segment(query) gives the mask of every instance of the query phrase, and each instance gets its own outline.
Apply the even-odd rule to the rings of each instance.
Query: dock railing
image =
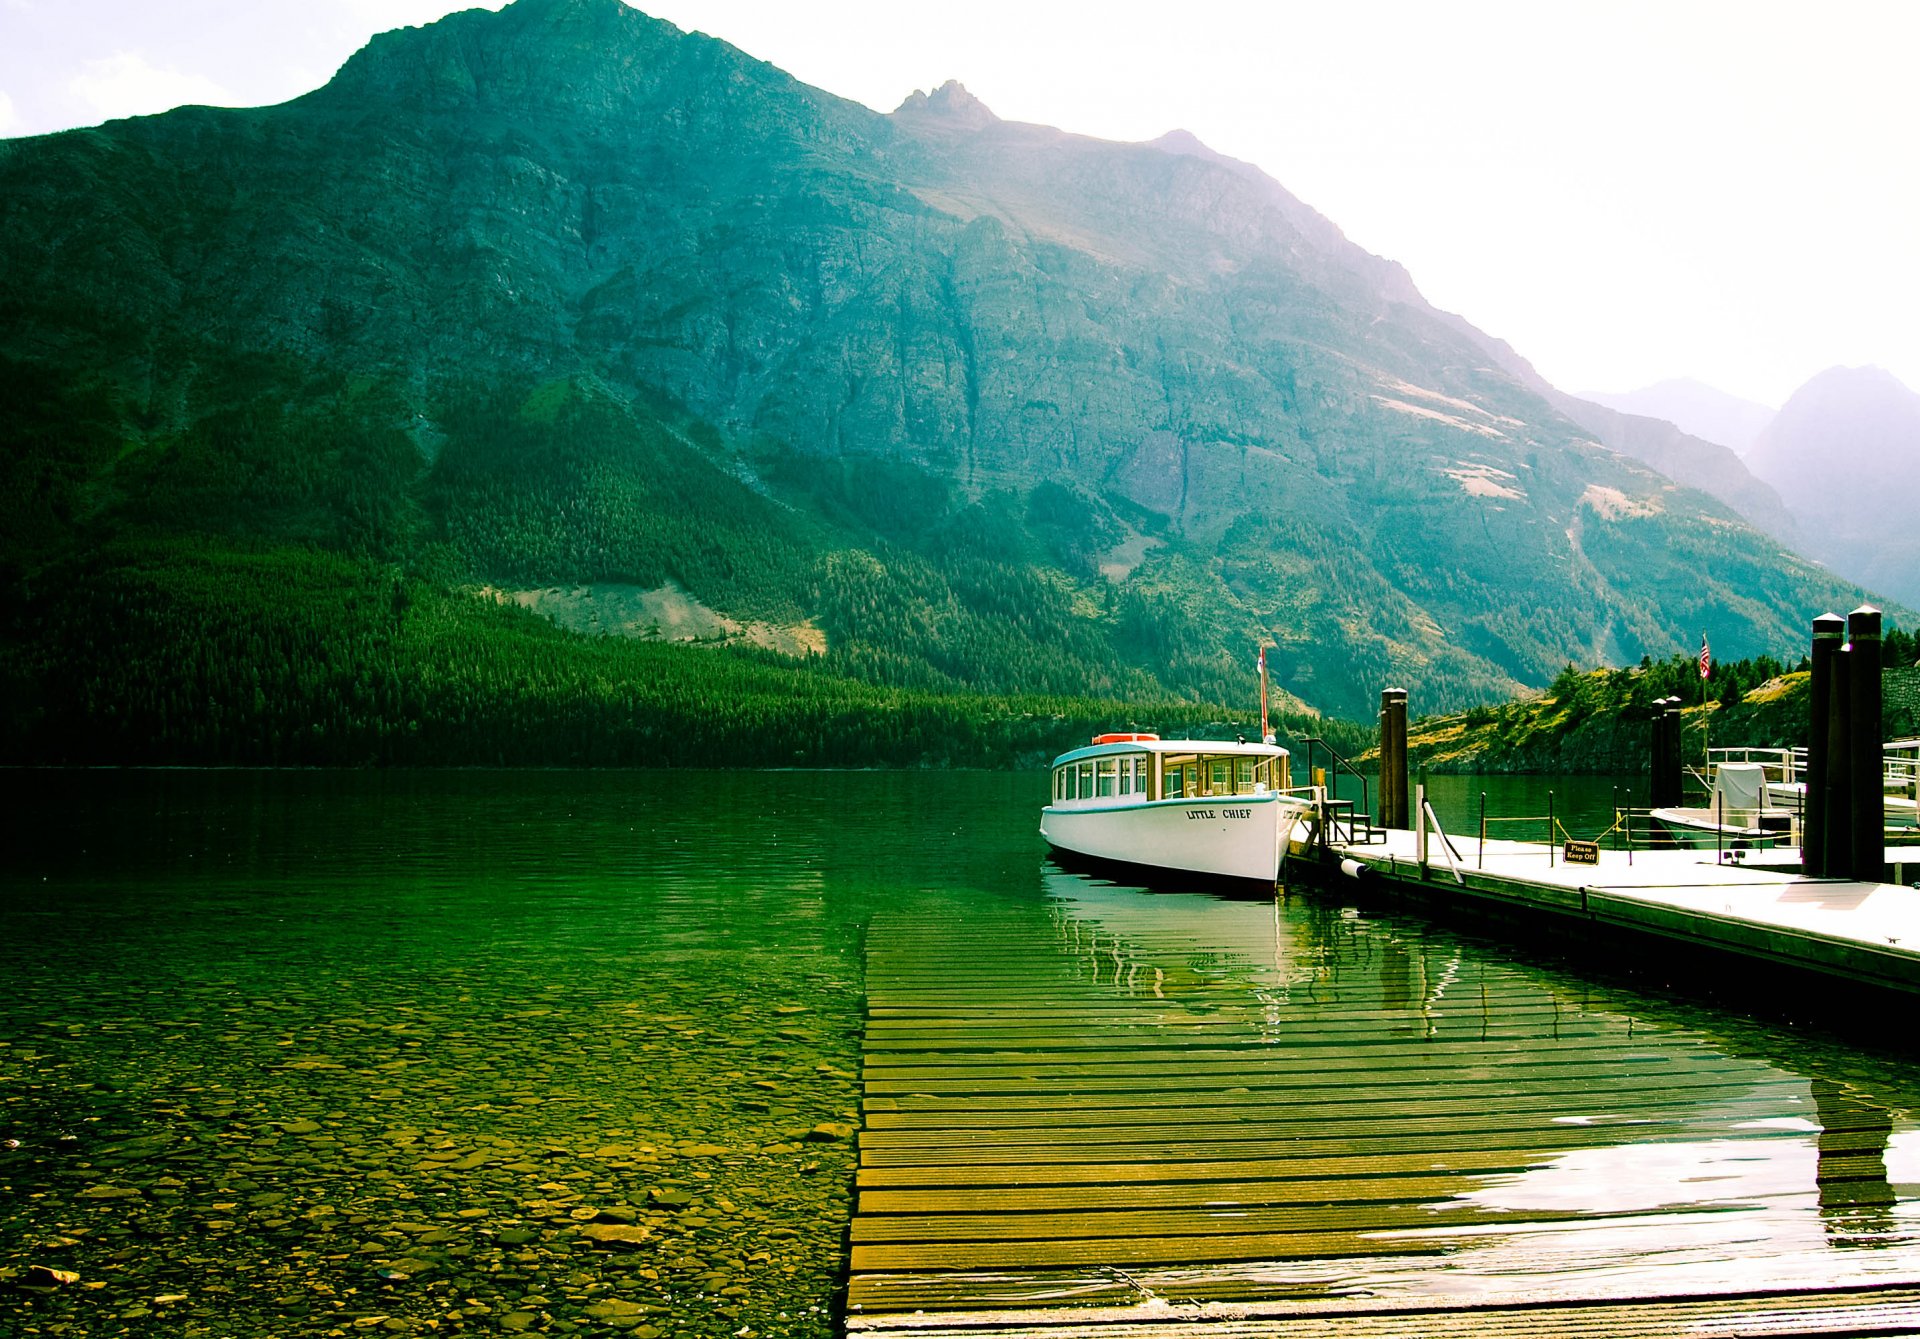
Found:
[[[1557,861],[1561,845],[1572,838],[1556,816],[1554,791],[1548,790],[1547,795],[1547,812],[1543,815],[1512,815],[1490,816],[1487,812],[1487,795],[1483,790],[1480,795],[1478,867],[1483,869],[1490,826],[1499,824],[1518,825],[1545,825],[1545,850],[1550,867]],[[1538,839],[1527,834],[1508,839],[1522,843]]]
[[[1373,811],[1370,798],[1370,784],[1366,775],[1360,771],[1323,738],[1305,735],[1300,741],[1306,747],[1306,757],[1310,776],[1318,776],[1315,766],[1316,751],[1324,751],[1329,761],[1326,786],[1328,804],[1336,802],[1332,799],[1339,775],[1343,771],[1358,781],[1361,788],[1360,810],[1369,816],[1369,825]],[[1352,800],[1342,802],[1351,807]]]
[[[1791,784],[1803,779],[1807,765],[1807,750],[1803,748],[1772,748],[1732,746],[1709,749],[1708,757],[1710,765],[1717,766],[1724,763],[1748,763],[1762,765],[1768,783]]]
[[[1281,789],[1278,793],[1282,798],[1303,801],[1313,806],[1314,843],[1323,849],[1330,845],[1368,845],[1386,841],[1384,831],[1373,824],[1370,813],[1356,809],[1354,800],[1334,798],[1329,787],[1317,785]]]
[[[1903,809],[1908,820],[1920,820],[1920,739],[1892,741],[1885,745],[1884,762],[1884,789],[1887,799],[1897,803],[1888,805],[1890,813]]]

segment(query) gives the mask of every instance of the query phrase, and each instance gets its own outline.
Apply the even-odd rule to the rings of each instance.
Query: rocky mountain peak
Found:
[[[463,111],[478,106],[577,116],[599,110],[627,113],[636,98],[646,98],[674,68],[691,60],[749,66],[753,62],[724,44],[679,29],[616,0],[518,0],[499,11],[459,11],[427,26],[382,32],[348,60],[334,80],[312,97],[319,103],[345,103],[359,110],[372,103],[401,103],[417,110]]]
[[[1183,129],[1175,129],[1150,142],[1152,146],[1174,154],[1216,161],[1222,159],[1219,155],[1191,132]]]
[[[948,124],[969,129],[979,129],[998,122],[999,118],[957,80],[948,80],[930,94],[915,89],[894,112],[898,117],[937,119]]]

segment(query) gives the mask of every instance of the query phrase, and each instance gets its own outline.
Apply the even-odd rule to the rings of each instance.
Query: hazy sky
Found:
[[[1405,263],[1427,298],[1509,341],[1551,380],[1569,390],[1621,390],[1684,375],[1772,405],[1831,364],[1877,364],[1920,386],[1920,3],[1739,0],[1395,0],[1191,0],[1154,4],[984,0],[926,5],[890,0],[650,0],[648,12],[725,39],[826,89],[888,111],[909,92],[957,77],[1001,116],[1130,141],[1185,127],[1218,150],[1257,163],[1367,248]],[[317,86],[375,30],[424,21],[464,5],[435,0],[0,0],[0,135],[35,134],[193,101],[242,104],[276,102]]]

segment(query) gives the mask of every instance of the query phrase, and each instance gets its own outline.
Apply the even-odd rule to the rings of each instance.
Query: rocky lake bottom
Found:
[[[758,846],[741,843],[724,779],[467,776],[413,779],[211,774],[135,774],[60,780],[6,886],[0,954],[0,1312],[5,1334],[624,1333],[630,1335],[823,1335],[834,1331],[852,1183],[862,1001],[853,933],[861,907],[831,908],[829,865],[866,869],[873,853],[835,838],[832,802],[790,804]]]

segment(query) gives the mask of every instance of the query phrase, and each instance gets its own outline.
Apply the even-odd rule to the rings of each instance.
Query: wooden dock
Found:
[[[1510,920],[1531,918],[1546,928],[1592,928],[1709,950],[1803,973],[1824,974],[1853,988],[1874,987],[1906,994],[1920,993],[1920,887],[1804,877],[1798,871],[1798,852],[1790,849],[1719,854],[1714,850],[1601,850],[1596,864],[1568,864],[1559,849],[1538,843],[1454,838],[1450,848],[1430,834],[1423,868],[1413,832],[1375,829],[1373,843],[1329,846],[1324,852],[1300,843],[1289,855],[1296,873],[1312,871],[1323,881],[1338,887],[1342,872],[1396,891]],[[1901,878],[1920,879],[1920,848],[1889,848],[1888,859]]]
[[[852,1234],[847,1324],[850,1334],[1128,1336],[1658,1335],[1920,1333],[1920,1217],[1889,1181],[1888,1146],[1912,1127],[1903,1104],[1645,1017],[1644,1011],[1515,964],[1463,959],[1457,949],[1375,932],[1337,908],[1156,895],[1061,875],[1048,907],[1001,906],[947,919],[881,918],[869,929],[865,1115]]]

